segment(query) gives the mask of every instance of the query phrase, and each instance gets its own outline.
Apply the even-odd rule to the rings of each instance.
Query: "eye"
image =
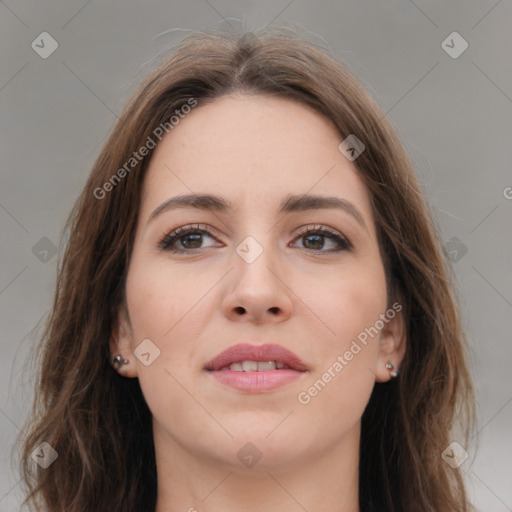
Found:
[[[208,226],[199,224],[180,227],[164,236],[158,245],[159,249],[175,253],[193,253],[205,248],[214,246],[213,245],[203,246],[203,242],[205,237],[215,240]],[[311,226],[301,231],[295,240],[303,239],[303,244],[302,248],[315,252],[328,253],[344,251],[348,251],[352,249],[352,244],[340,233],[322,226]],[[325,250],[326,240],[332,246],[330,250]]]
[[[206,226],[200,228],[200,224],[195,226],[185,226],[178,228],[167,235],[161,240],[158,246],[161,250],[179,253],[193,253],[195,250],[204,248],[202,245],[203,238],[206,236],[213,239],[213,236]]]
[[[317,252],[337,252],[345,250],[348,251],[352,249],[352,245],[349,240],[339,233],[323,226],[316,226],[312,227],[308,227],[299,234],[296,240],[303,239],[303,248]],[[324,250],[326,239],[335,248],[330,250]]]

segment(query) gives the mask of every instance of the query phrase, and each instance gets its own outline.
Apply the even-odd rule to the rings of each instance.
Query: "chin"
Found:
[[[230,430],[235,439],[229,439],[226,444],[222,443],[221,452],[217,454],[226,463],[235,467],[237,471],[247,472],[286,471],[293,465],[297,464],[308,457],[308,445],[311,441],[311,436],[306,442],[305,432],[299,428],[296,432],[303,432],[299,439],[292,432],[281,425],[276,428],[277,424],[271,428],[267,422],[259,431],[253,428],[250,433],[245,429],[236,431]]]

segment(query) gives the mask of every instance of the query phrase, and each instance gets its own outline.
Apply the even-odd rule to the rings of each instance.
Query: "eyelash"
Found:
[[[206,234],[213,238],[215,238],[212,232],[206,225],[197,225],[193,226],[191,225],[178,228],[170,233],[165,235],[158,245],[159,250],[175,253],[193,254],[202,250],[201,248],[197,249],[180,249],[172,248],[172,244],[186,235],[193,234]],[[316,253],[336,253],[342,251],[351,251],[353,246],[350,241],[336,232],[321,226],[314,226],[306,229],[298,234],[295,240],[308,235],[315,234],[322,235],[337,243],[340,248],[327,251],[303,248]]]

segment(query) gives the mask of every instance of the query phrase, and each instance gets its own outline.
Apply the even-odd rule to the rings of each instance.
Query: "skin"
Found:
[[[145,179],[135,239],[126,285],[127,311],[122,308],[111,341],[112,355],[122,354],[129,362],[116,371],[128,378],[138,378],[152,415],[158,477],[157,512],[238,510],[291,512],[358,511],[358,472],[360,420],[376,381],[389,381],[391,372],[384,366],[389,360],[398,368],[405,352],[404,318],[398,313],[305,405],[297,397],[319,379],[365,328],[372,326],[387,311],[385,273],[377,241],[368,193],[353,163],[337,149],[342,139],[325,117],[306,106],[287,99],[262,96],[229,95],[193,109],[156,147]],[[297,354],[310,368],[299,379],[273,391],[251,394],[222,385],[203,370],[204,364],[225,349],[240,342],[280,344]],[[286,195],[303,193],[348,199],[362,214],[366,227],[342,209],[324,209],[278,215],[277,206]],[[151,213],[170,197],[194,192],[221,195],[234,205],[228,213],[185,208],[164,211],[148,222]],[[194,248],[195,254],[165,252],[157,247],[162,238],[178,227],[199,223],[212,227],[213,235],[204,234],[200,240],[181,237],[173,247]],[[326,236],[323,243],[299,233],[299,228],[320,226],[333,229],[351,242],[353,249],[331,252],[339,246]],[[254,262],[248,264],[235,250],[248,235],[254,238],[264,250]],[[148,367],[133,354],[143,339],[150,339],[161,353]],[[254,444],[263,456],[253,467],[245,467],[236,454],[248,441]]]

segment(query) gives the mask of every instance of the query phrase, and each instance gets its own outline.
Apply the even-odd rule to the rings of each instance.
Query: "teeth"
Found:
[[[242,363],[243,371],[247,372],[250,371],[257,371],[258,369],[258,363],[254,361],[243,361]]]
[[[242,361],[233,363],[227,367],[222,368],[221,370],[242,371],[248,372],[263,371],[269,371],[277,369],[290,368],[282,362],[270,361],[259,362],[255,361]]]
[[[275,370],[276,368],[276,362],[274,361],[270,361],[266,362],[258,362],[257,367],[258,365],[258,371],[264,371]]]

